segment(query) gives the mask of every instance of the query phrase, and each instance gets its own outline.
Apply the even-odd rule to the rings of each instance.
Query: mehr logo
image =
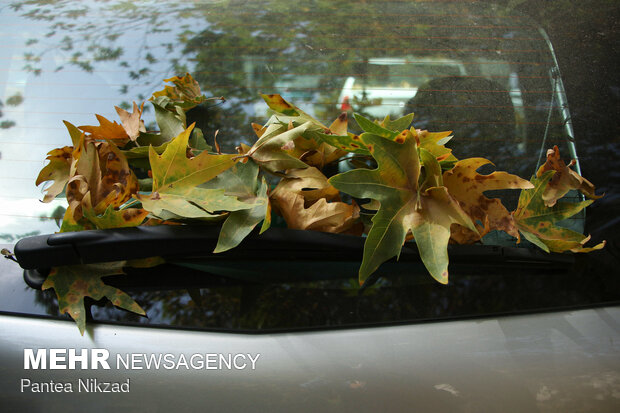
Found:
[[[111,369],[107,361],[109,357],[109,351],[105,349],[81,349],[79,355],[75,349],[39,349],[35,351],[27,348],[24,351],[24,369],[28,370],[31,369],[49,369],[53,370],[64,369],[74,370],[79,362],[81,369],[97,369],[101,368],[106,370]]]
[[[126,353],[124,354],[116,354],[116,362],[110,361],[117,370],[123,369],[128,370],[158,369],[215,370],[255,370],[260,354],[244,353],[197,353],[188,355],[168,353]],[[24,352],[24,370],[71,370],[80,369],[84,370],[111,369],[108,361],[110,354],[108,350],[99,348],[91,349],[64,349],[56,348],[35,350],[26,348]]]

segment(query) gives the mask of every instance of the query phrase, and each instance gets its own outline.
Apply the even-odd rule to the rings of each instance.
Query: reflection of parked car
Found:
[[[146,310],[148,318],[125,312],[103,302],[89,302],[88,329],[81,337],[74,323],[59,314],[55,293],[38,289],[49,265],[67,264],[123,258],[139,244],[132,230],[42,236],[57,231],[53,210],[59,205],[42,204],[34,182],[46,152],[70,142],[60,120],[91,125],[94,112],[113,119],[112,106],[151,92],[172,69],[193,72],[205,93],[228,98],[226,103],[209,104],[202,128],[210,144],[217,129],[219,141],[251,139],[250,122],[265,123],[258,93],[281,93],[326,123],[347,108],[378,117],[414,110],[423,126],[455,131],[454,143],[472,141],[480,155],[496,160],[499,167],[528,178],[536,168],[540,150],[557,145],[566,157],[577,157],[569,118],[553,52],[530,17],[483,3],[351,1],[313,3],[272,0],[179,3],[167,0],[142,6],[116,1],[47,6],[27,2],[3,10],[0,19],[4,46],[0,50],[0,94],[3,102],[20,91],[24,102],[1,109],[16,125],[0,130],[0,241],[12,252],[18,239],[40,234],[21,245],[31,253],[27,272],[9,260],[0,259],[0,404],[4,411],[115,410],[156,411],[384,411],[578,411],[616,411],[620,379],[620,291],[617,274],[619,259],[607,250],[589,255],[547,254],[534,249],[483,245],[450,247],[450,284],[443,286],[430,279],[412,244],[406,243],[399,260],[382,264],[374,286],[360,290],[356,278],[364,240],[359,237],[272,229],[223,255],[211,255],[218,227],[200,229],[151,227],[139,242],[150,254],[173,255],[167,264],[147,269],[127,269],[127,275],[106,277],[106,281],[130,293]],[[135,368],[34,370],[23,368],[25,349],[105,349],[112,359],[138,354]],[[150,368],[140,360],[160,354],[173,357],[214,354],[217,368]],[[130,393],[77,392],[78,380],[131,383]],[[257,355],[255,367],[227,368],[218,356]],[[33,392],[33,383],[74,383],[74,392]],[[145,111],[147,126],[155,118]],[[598,152],[608,152],[602,141]]]
[[[402,115],[407,102],[414,97],[419,87],[435,76],[466,75],[465,66],[457,61],[448,59],[416,58],[412,56],[407,58],[370,58],[366,67],[366,72],[359,77],[351,76],[347,77],[338,100],[341,110],[356,108],[375,118],[382,118],[389,114],[393,116]]]

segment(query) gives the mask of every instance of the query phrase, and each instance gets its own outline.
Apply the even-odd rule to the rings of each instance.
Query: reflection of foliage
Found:
[[[12,243],[24,238],[32,236],[39,235],[41,231],[33,231],[29,232],[20,234],[6,233],[0,234],[0,239],[7,242],[8,243]]]
[[[24,99],[22,95],[19,92],[11,96],[6,99],[6,104],[9,106],[18,106],[22,103]],[[8,129],[16,125],[16,122],[12,120],[4,120],[0,122],[0,129]],[[4,114],[1,109],[5,106],[2,100],[0,100],[0,119]]]

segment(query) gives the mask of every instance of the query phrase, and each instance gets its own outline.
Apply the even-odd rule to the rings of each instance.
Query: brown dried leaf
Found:
[[[115,106],[116,111],[118,114],[124,129],[127,134],[132,141],[135,141],[138,137],[141,131],[146,132],[143,122],[141,120],[141,114],[143,110],[144,101],[139,108],[134,101],[132,114],[123,109],[119,107]]]
[[[558,145],[553,148],[547,151],[547,159],[537,172],[537,177],[541,177],[546,172],[551,170],[556,171],[547,185],[542,197],[546,206],[550,207],[556,204],[557,201],[573,189],[578,190],[590,199],[600,199],[603,195],[599,196],[595,195],[595,186],[589,181],[570,168],[571,166],[575,165],[576,161],[572,159],[568,166],[564,162],[560,157]]]
[[[322,198],[317,201],[307,208],[305,208],[305,198],[301,195],[297,193],[289,191],[282,191],[271,198],[286,221],[288,227],[292,229],[311,230],[335,233],[342,233],[352,228],[356,223],[359,216],[359,208],[355,205],[351,205],[341,202],[333,202],[329,203],[326,199]]]

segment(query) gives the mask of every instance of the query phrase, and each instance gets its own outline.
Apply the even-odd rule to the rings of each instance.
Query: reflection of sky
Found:
[[[41,219],[40,216],[50,216],[56,207],[63,204],[63,199],[45,205],[39,201],[43,196],[42,186],[35,187],[35,179],[44,165],[47,152],[55,148],[70,145],[71,141],[62,121],[66,120],[77,126],[98,124],[94,114],[100,114],[111,120],[118,121],[114,106],[125,100],[131,101],[141,94],[147,97],[162,84],[162,79],[174,75],[169,72],[170,63],[167,59],[149,65],[152,72],[147,81],[132,80],[127,73],[134,68],[121,68],[117,62],[95,62],[95,72],[89,73],[67,63],[75,50],[63,51],[58,46],[59,38],[47,38],[43,35],[49,30],[47,23],[23,18],[6,7],[0,11],[0,31],[3,41],[0,51],[0,98],[4,103],[2,120],[15,121],[15,126],[0,131],[0,234],[23,234],[35,231],[49,233],[59,230],[53,219]],[[132,58],[142,44],[133,34],[131,42],[126,34],[117,41],[122,45],[125,51],[119,60],[126,60],[131,64],[145,64]],[[48,48],[37,66],[44,69],[39,76],[23,69],[26,62],[23,55],[27,50],[36,54]],[[153,44],[162,43],[165,35],[169,41],[175,37],[168,34],[149,34],[148,43]],[[6,105],[7,98],[20,94],[25,100],[18,106]],[[142,117],[147,123],[155,121],[151,110]],[[25,46],[27,39],[39,39],[35,45]],[[126,95],[120,93],[121,86],[128,84],[129,88]],[[59,66],[65,67],[57,72],[52,71]]]

